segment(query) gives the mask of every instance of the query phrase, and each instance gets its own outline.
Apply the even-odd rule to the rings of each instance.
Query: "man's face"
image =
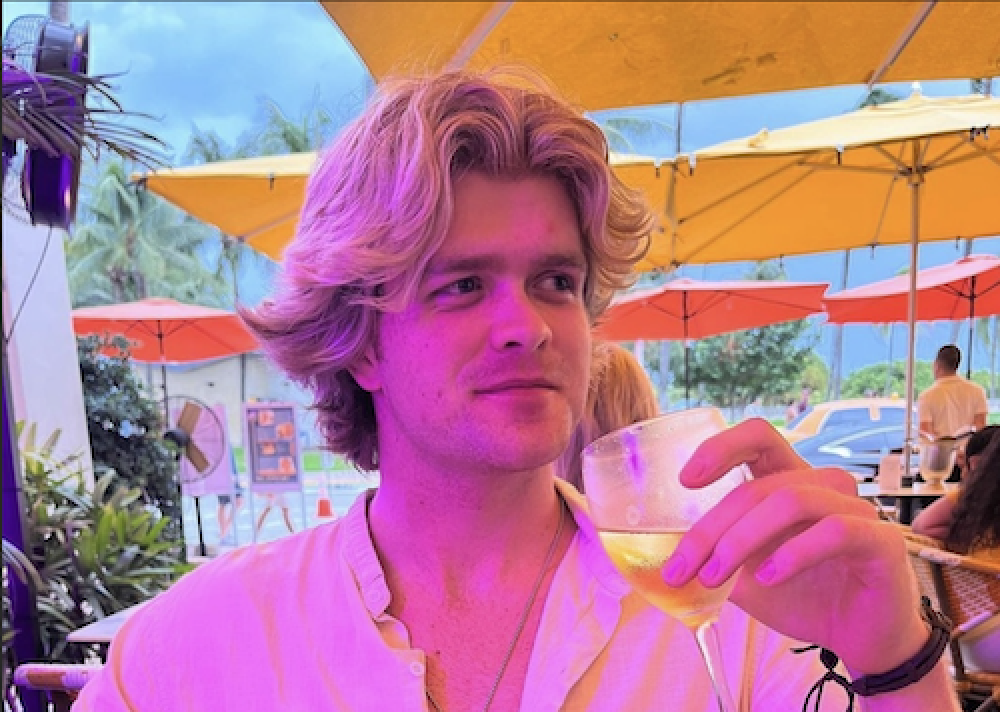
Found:
[[[354,375],[373,395],[379,427],[380,458],[383,464],[418,460],[442,471],[523,471],[549,464],[561,454],[582,411],[589,373],[590,329],[583,298],[586,264],[576,214],[565,189],[555,178],[532,176],[516,179],[497,179],[473,172],[455,182],[454,213],[448,234],[420,281],[415,299],[401,312],[381,315],[377,352]]]

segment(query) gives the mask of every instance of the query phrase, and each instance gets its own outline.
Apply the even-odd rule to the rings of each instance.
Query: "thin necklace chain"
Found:
[[[566,517],[565,506],[560,499],[560,516],[556,531],[525,607],[522,613],[517,627],[498,672],[495,678],[483,708],[483,712],[488,712],[526,624],[535,601],[556,551],[563,530]],[[444,712],[442,706],[434,699],[428,686],[426,690],[427,698],[435,712]]]

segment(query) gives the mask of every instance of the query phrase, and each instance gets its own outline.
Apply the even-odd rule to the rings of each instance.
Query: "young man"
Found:
[[[979,385],[968,380],[957,373],[961,358],[961,352],[957,346],[950,344],[940,348],[933,364],[934,383],[919,396],[918,403],[920,430],[934,437],[957,435],[974,430],[980,430],[985,426],[989,408],[985,390]]]
[[[320,424],[330,446],[363,469],[380,471],[380,487],[363,494],[344,518],[273,543],[239,550],[188,575],[121,629],[103,674],[84,690],[79,710],[294,709],[478,712],[482,710],[716,710],[714,695],[690,633],[631,591],[603,553],[579,493],[555,477],[553,464],[565,448],[584,407],[591,350],[590,327],[647,249],[653,218],[638,196],[614,178],[600,129],[528,77],[447,73],[384,84],[369,109],[325,152],[309,185],[296,240],[287,249],[277,297],[246,317],[275,362],[315,392]],[[738,697],[755,710],[799,710],[822,670],[815,651],[795,656],[785,634],[836,650],[854,677],[888,672],[916,656],[934,636],[922,618],[901,537],[854,493],[853,478],[840,471],[810,471],[768,423],[752,419],[707,442],[686,466],[686,483],[695,487],[746,461],[756,477],[715,509],[684,539],[663,574],[676,586],[697,577],[714,586],[742,568],[739,583],[720,620],[726,671]],[[897,690],[866,699],[868,712],[922,709],[957,710],[944,664],[937,661]],[[845,696],[826,691],[822,710],[845,710]]]
[[[920,432],[931,438],[959,435],[973,431],[981,430],[986,424],[989,408],[985,390],[980,385],[968,380],[957,373],[961,358],[961,352],[957,346],[949,344],[940,348],[933,363],[934,383],[919,396],[917,405]],[[956,463],[947,482],[957,482],[961,480],[961,467]]]

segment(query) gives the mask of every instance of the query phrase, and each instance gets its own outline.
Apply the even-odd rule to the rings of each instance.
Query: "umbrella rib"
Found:
[[[890,182],[879,218],[875,228],[875,232],[870,243],[873,246],[879,244],[880,234],[889,211],[889,207],[891,203],[892,195],[899,178],[897,174]]]
[[[300,212],[298,209],[293,212],[284,215],[260,227],[254,229],[249,232],[233,237],[240,242],[244,243],[253,238],[298,217]]]
[[[801,161],[797,157],[791,162],[786,164],[776,169],[770,173],[760,178],[738,187],[698,210],[689,215],[677,220],[678,224],[698,217],[703,213],[713,210],[720,205],[741,194],[755,186],[768,181],[790,170],[793,170],[801,165]]]
[[[465,40],[446,65],[450,69],[462,69],[479,48],[481,44],[503,18],[513,3],[513,0],[505,2],[496,2],[481,19],[474,30],[467,36]]]
[[[194,320],[190,319],[182,319],[169,322],[169,329],[164,331],[163,335],[165,339],[174,335],[186,328],[196,331],[216,343],[231,351],[239,350],[229,342],[206,330],[201,324]]]
[[[867,87],[870,91],[882,78],[886,74],[909,44],[936,5],[936,0],[929,0],[920,7],[889,53],[876,70],[872,73],[867,82]]]
[[[879,144],[874,146],[873,145],[874,150],[893,163],[897,166],[899,174],[905,174],[909,169],[909,167],[903,159],[893,155],[886,149],[884,145]],[[905,144],[901,144],[901,150],[905,149]]]
[[[743,215],[709,239],[701,243],[687,258],[689,261],[703,251],[710,247],[748,219],[761,211],[780,198],[786,193],[795,188],[798,184],[807,179],[815,168],[812,168],[794,181],[772,196],[767,200],[760,203],[754,207],[754,209]],[[772,176],[767,176],[761,182]]]
[[[978,154],[974,155],[965,155],[948,162],[941,162],[934,164],[929,168],[937,169],[947,167],[978,158],[984,158],[999,166],[1000,162],[996,155],[1000,149],[994,150],[989,150],[982,146],[973,142],[968,143],[962,142],[958,146],[968,145]]]
[[[844,171],[890,176],[899,176],[899,170],[883,169],[875,167],[846,165],[802,163],[802,165],[808,166],[817,170]]]
[[[934,160],[935,161],[924,166],[925,171],[934,170],[977,158],[981,158],[981,155],[971,154],[963,155],[952,161],[946,161],[944,160],[965,146],[971,146],[974,150],[981,148],[974,142],[967,141],[963,136],[955,136],[956,140],[952,146]],[[950,135],[941,138],[950,137]]]

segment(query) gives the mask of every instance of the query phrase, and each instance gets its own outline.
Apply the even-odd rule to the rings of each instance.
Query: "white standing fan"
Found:
[[[170,396],[166,402],[166,410],[170,418],[170,425],[162,437],[176,446],[179,460],[178,477],[183,484],[192,484],[208,477],[217,469],[227,455],[227,444],[225,427],[213,409],[198,399],[188,396]],[[203,530],[199,496],[194,496],[199,538],[199,548],[201,556],[207,556]]]

